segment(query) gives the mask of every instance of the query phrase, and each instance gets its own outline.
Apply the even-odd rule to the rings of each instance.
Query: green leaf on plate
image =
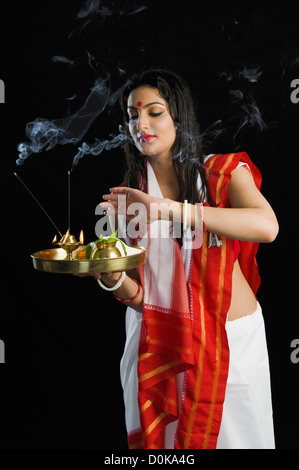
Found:
[[[86,259],[90,259],[93,251],[96,245],[97,241],[93,241],[95,242],[90,242],[87,246],[86,244],[85,253]]]

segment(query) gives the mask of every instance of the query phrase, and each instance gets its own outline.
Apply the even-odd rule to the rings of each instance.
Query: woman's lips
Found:
[[[155,135],[144,134],[140,136],[139,139],[142,142],[148,142],[154,138],[155,138]]]

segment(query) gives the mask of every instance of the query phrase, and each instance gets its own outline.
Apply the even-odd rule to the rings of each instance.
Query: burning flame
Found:
[[[59,245],[67,245],[77,243],[77,242],[74,236],[72,235],[70,235],[70,230],[68,229],[66,233],[62,237],[59,243]],[[84,233],[82,229],[80,232],[79,238],[79,242],[82,246],[84,243]],[[52,241],[52,245],[53,244],[57,243],[57,235],[55,235]]]
[[[65,244],[67,241],[69,236],[70,230],[68,229],[66,233],[63,237],[61,241],[62,244]]]
[[[82,246],[84,243],[84,234],[82,229],[80,232],[79,238],[79,242]]]

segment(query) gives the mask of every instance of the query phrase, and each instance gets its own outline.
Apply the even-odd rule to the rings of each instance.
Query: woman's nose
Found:
[[[149,127],[149,124],[147,116],[143,114],[140,114],[137,123],[137,128],[141,131]]]

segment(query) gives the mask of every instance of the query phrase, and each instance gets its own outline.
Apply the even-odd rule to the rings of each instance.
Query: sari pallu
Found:
[[[138,380],[138,396],[140,420],[140,428],[129,433],[128,439],[130,448],[164,448],[164,431],[168,423],[178,420],[174,448],[215,448],[220,426],[228,371],[229,353],[225,327],[226,319],[231,299],[232,272],[234,263],[234,240],[223,237],[218,237],[222,242],[221,246],[208,248],[208,233],[204,233],[202,247],[191,250],[188,272],[184,271],[185,265],[179,244],[175,241],[171,249],[175,265],[168,283],[172,301],[166,308],[158,302],[154,303],[149,301],[148,291],[160,288],[150,284],[147,264],[139,269],[145,295],[139,343]],[[214,155],[205,163],[210,199],[215,207],[229,207],[227,188],[233,171],[241,161],[249,165],[257,186],[260,187],[260,174],[245,153],[223,155]],[[246,268],[243,272],[255,294],[260,282],[255,259],[258,243],[241,242],[240,264]],[[184,383],[181,398],[177,393],[176,375],[185,371]],[[150,253],[152,241],[149,234],[146,243]],[[163,271],[163,266],[159,266],[158,274]]]

